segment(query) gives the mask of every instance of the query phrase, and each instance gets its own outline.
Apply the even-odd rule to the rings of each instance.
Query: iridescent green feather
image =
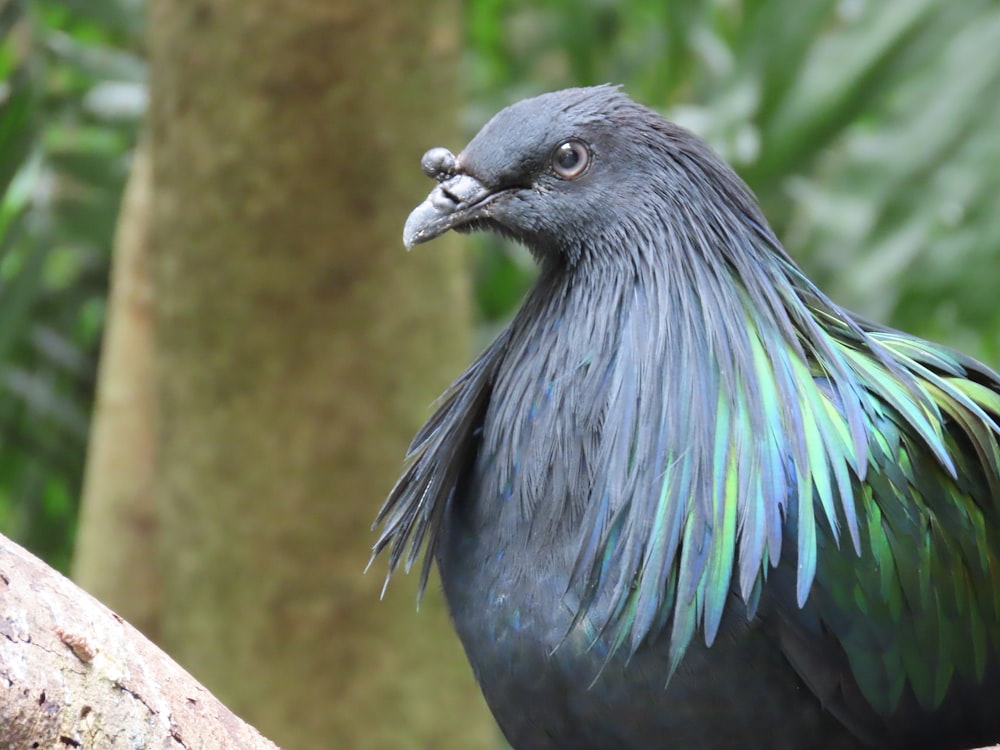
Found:
[[[927,342],[893,333],[871,332],[872,339],[913,376],[924,404],[907,394],[876,360],[858,349],[849,354],[879,407],[871,429],[874,439],[866,481],[858,484],[856,495],[867,525],[865,559],[858,564],[831,545],[820,562],[815,590],[820,613],[858,604],[856,595],[848,605],[845,592],[861,590],[864,619],[839,634],[863,692],[876,708],[892,711],[902,683],[908,684],[921,704],[933,708],[943,699],[954,671],[981,679],[986,662],[989,643],[1000,643],[996,616],[998,599],[997,555],[1000,545],[997,530],[997,478],[1000,467],[997,420],[1000,400],[995,391],[967,378],[971,370],[982,373],[983,367]]]
[[[746,309],[743,346],[748,358],[734,378],[736,390],[718,389],[707,497],[692,497],[690,476],[699,472],[696,453],[681,454],[665,467],[644,563],[613,617],[614,647],[628,642],[634,650],[655,619],[650,606],[656,581],[677,580],[657,601],[670,612],[671,665],[676,668],[696,631],[701,628],[708,644],[714,639],[734,578],[744,600],[760,589],[769,567],[780,563],[784,520],[794,511],[797,607],[812,606],[841,641],[863,693],[880,711],[891,712],[907,684],[925,707],[940,703],[955,671],[982,675],[989,646],[1000,644],[996,612],[1000,611],[997,490],[1000,486],[999,399],[995,377],[979,364],[930,343],[890,331],[861,326],[810,287],[804,295],[821,306],[797,318],[799,341],[788,340],[779,319],[769,325],[758,309]],[[670,543],[660,537],[668,518],[683,526]],[[946,660],[928,663],[927,653]],[[689,479],[672,486],[679,475]]]

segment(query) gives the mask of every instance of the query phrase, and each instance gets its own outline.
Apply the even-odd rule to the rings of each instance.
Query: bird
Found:
[[[837,305],[810,281],[779,241],[750,190],[730,166],[696,136],[629,97],[619,86],[607,84],[552,92],[517,102],[494,115],[457,156],[440,146],[425,153],[421,169],[438,184],[406,220],[402,239],[408,249],[449,232],[493,232],[525,245],[538,267],[537,279],[510,322],[444,393],[409,447],[400,476],[377,515],[372,557],[387,554],[387,577],[419,564],[421,593],[435,564],[455,629],[497,724],[514,750],[570,750],[968,748],[1000,742],[1000,375],[953,349],[866,320]]]

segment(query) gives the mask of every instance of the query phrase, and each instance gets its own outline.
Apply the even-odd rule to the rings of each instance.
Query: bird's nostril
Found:
[[[438,210],[445,211],[453,210],[462,201],[454,193],[450,191],[442,185],[433,191],[432,199],[432,203]]]

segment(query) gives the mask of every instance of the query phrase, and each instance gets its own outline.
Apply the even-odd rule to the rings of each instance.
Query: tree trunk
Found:
[[[406,256],[399,233],[407,212],[428,190],[417,165],[423,149],[455,131],[454,79],[458,63],[457,6],[452,0],[415,4],[214,0],[180,4],[156,0],[150,4],[152,84],[151,123],[156,201],[153,222],[158,404],[161,416],[158,471],[163,645],[229,705],[287,748],[472,748],[489,746],[492,728],[437,595],[414,615],[412,586],[394,586],[386,602],[378,605],[379,575],[361,576],[374,536],[368,531],[373,515],[398,472],[405,447],[431,401],[468,359],[470,331],[465,268],[454,246]]]
[[[155,415],[151,298],[148,259],[151,171],[148,148],[142,144],[137,150],[123,200],[114,250],[109,315],[105,329],[94,417],[92,423],[80,517],[72,568],[73,577],[80,585],[115,610],[150,638],[157,639],[159,576],[154,555],[149,552],[156,542],[155,505],[153,494]]]

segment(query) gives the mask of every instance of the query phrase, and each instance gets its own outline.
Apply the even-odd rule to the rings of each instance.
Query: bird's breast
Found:
[[[648,373],[640,385],[661,396],[670,390],[658,368],[635,366],[641,356],[657,358],[639,336],[623,336],[628,306],[607,300],[590,304],[588,316],[557,309],[532,317],[546,326],[513,331],[503,363],[497,368],[491,396],[476,437],[476,454],[449,501],[435,553],[454,622],[485,696],[510,742],[520,750],[608,750],[658,750],[677,747],[745,748],[746,738],[783,722],[788,736],[771,735],[769,746],[777,750],[799,747],[802,735],[830,737],[824,748],[857,748],[856,743],[833,731],[811,696],[804,693],[777,646],[750,621],[738,600],[727,608],[713,649],[694,642],[668,687],[670,662],[668,638],[649,639],[633,655],[612,648],[612,634],[603,629],[615,604],[614,586],[599,587],[581,617],[584,575],[574,575],[580,553],[593,534],[594,503],[609,503],[604,512],[611,517],[626,500],[627,487],[645,487],[639,480],[614,485],[619,472],[650,466],[633,462],[631,453],[610,450],[631,434],[643,400],[637,371]],[[732,684],[714,678],[710,663],[757,696],[754,703],[729,707],[727,723],[705,722],[721,705],[732,703]],[[610,553],[606,580],[617,581],[621,563]],[[806,728],[786,721],[791,711]]]
[[[512,655],[533,644],[541,660],[563,642],[576,613],[570,584],[574,564],[584,532],[583,518],[592,483],[590,449],[599,442],[601,402],[593,387],[593,345],[584,335],[563,323],[563,315],[553,315],[544,330],[515,330],[505,361],[498,369],[492,395],[479,432],[477,457],[458,487],[446,514],[438,559],[446,591],[462,636],[493,641],[498,654],[509,648]]]

